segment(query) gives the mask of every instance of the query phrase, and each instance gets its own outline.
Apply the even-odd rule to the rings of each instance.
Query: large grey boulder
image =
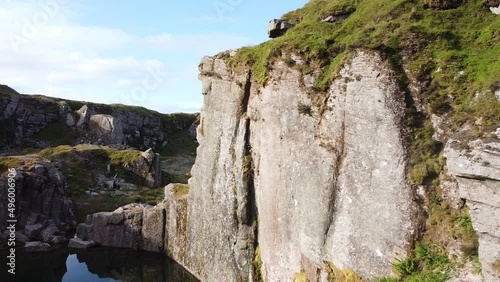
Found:
[[[24,250],[28,252],[46,252],[51,251],[51,247],[49,244],[37,241],[33,241],[31,242],[27,242],[24,247]]]
[[[90,241],[85,241],[81,239],[76,237],[77,238],[72,238],[69,242],[68,246],[69,248],[82,249],[87,249],[95,246],[96,245],[94,241],[88,240]]]
[[[163,252],[164,228],[164,210],[162,206],[153,207],[148,205],[138,204],[130,204],[119,208],[112,212],[102,212],[88,215],[85,223],[77,225],[77,235],[81,240],[88,241],[92,241],[99,245],[111,247],[127,248],[157,252]]]
[[[274,19],[269,22],[268,29],[268,34],[270,38],[275,38],[281,36],[285,34],[287,30],[293,26],[292,24],[285,20],[279,19]]]
[[[114,117],[110,115],[100,114],[90,115],[89,121],[89,125],[88,127],[91,135],[93,135],[93,139],[102,140],[106,144],[121,144],[124,142],[123,123],[121,120]]]
[[[25,228],[24,233],[27,237],[33,240],[37,238],[41,232],[43,228],[43,225],[38,223],[38,224],[31,225],[27,225]]]
[[[488,141],[476,140],[469,142],[451,138],[447,144],[445,150],[446,164],[449,174],[458,181],[459,191],[459,197],[466,199],[466,203],[469,208],[474,230],[479,234],[479,257],[482,267],[482,274],[486,282],[500,280],[500,273],[498,267],[500,260],[500,148],[500,142],[496,141]]]

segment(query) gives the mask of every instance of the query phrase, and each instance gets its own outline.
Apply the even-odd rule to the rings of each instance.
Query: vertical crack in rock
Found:
[[[161,238],[165,238],[166,239],[162,240],[162,251],[166,251],[168,247],[168,237],[166,233],[167,210],[167,206],[164,206],[162,210],[162,234]]]
[[[344,142],[345,134],[345,124],[343,120],[341,127],[341,134],[338,143],[341,147],[335,151],[336,157],[336,161],[334,164],[334,171],[333,180],[332,187],[333,185],[332,193],[329,200],[328,207],[327,219],[326,230],[325,230],[323,246],[326,246],[327,242],[327,238],[329,238],[331,231],[335,222],[334,220],[335,212],[335,207],[336,199],[340,190],[339,183],[338,181],[340,177],[340,171],[343,165],[344,151],[345,146]],[[345,111],[344,113],[344,119],[345,117]]]

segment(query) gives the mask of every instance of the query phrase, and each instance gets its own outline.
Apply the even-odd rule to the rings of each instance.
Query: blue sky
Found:
[[[162,112],[198,112],[202,104],[201,85],[197,78],[199,60],[206,55],[212,55],[228,49],[257,44],[267,40],[267,23],[274,18],[278,18],[285,13],[303,6],[308,0],[267,1],[261,0],[200,0],[166,1],[152,0],[148,1],[88,0],[42,0],[34,1],[0,0],[0,75],[0,84],[7,84],[22,93],[41,94],[71,99],[105,103],[118,103],[140,105]]]

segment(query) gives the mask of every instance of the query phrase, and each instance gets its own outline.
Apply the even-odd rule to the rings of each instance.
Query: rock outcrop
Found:
[[[484,281],[496,281],[500,280],[500,181],[500,142],[496,141],[490,141],[492,142],[477,140],[469,142],[459,141],[453,138],[448,141],[445,151],[446,161],[448,173],[455,177],[458,182],[459,188],[459,196],[465,200],[471,215],[473,226],[479,236],[479,258],[481,262]]]
[[[7,86],[2,85],[0,89],[0,143],[5,146],[24,145],[43,147],[62,144],[71,145],[82,143],[93,143],[101,145],[118,144],[124,144],[144,150],[148,148],[161,149],[169,143],[169,136],[181,131],[188,131],[197,118],[195,114],[179,114],[165,115],[139,107],[129,107],[121,105],[106,105],[78,102],[37,95],[22,95]]]
[[[19,164],[14,166],[16,169],[16,207],[15,211],[17,222],[17,230],[21,230],[27,236],[29,241],[40,241],[54,245],[67,242],[66,236],[69,231],[73,230],[76,226],[73,203],[67,196],[66,182],[64,176],[52,165],[38,159],[26,158],[21,158]],[[8,200],[7,173],[2,173],[0,180],[0,233],[6,230],[9,217]]]
[[[102,212],[88,215],[86,222],[77,226],[77,235],[79,239],[86,241],[92,241],[103,246],[134,249],[155,252],[164,252],[164,243],[165,214],[163,205],[159,205],[154,207],[141,204],[131,204],[119,208],[112,212]]]
[[[291,281],[296,274],[303,271],[311,281],[328,278],[327,264],[332,264],[341,269],[351,269],[367,278],[392,274],[391,262],[406,255],[416,231],[412,190],[406,178],[407,162],[403,121],[404,96],[399,89],[392,68],[376,52],[358,51],[344,67],[325,97],[321,98],[325,105],[317,106],[318,97],[311,95],[312,77],[304,76],[281,61],[274,65],[266,87],[255,86],[249,73],[236,74],[227,68],[223,60],[216,57],[204,58],[200,67],[201,79],[206,90],[198,134],[199,146],[190,184],[187,220],[187,258],[180,261],[204,281],[252,281],[255,275],[252,264],[256,246],[260,246],[262,263],[261,271],[265,281]]]
[[[287,30],[293,26],[292,24],[285,20],[279,19],[274,19],[269,22],[268,29],[268,35],[270,38],[274,38],[279,37],[285,34]]]

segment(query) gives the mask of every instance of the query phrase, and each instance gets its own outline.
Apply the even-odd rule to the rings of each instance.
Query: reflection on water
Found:
[[[160,254],[133,251],[121,249],[98,248],[89,250],[73,252],[63,249],[47,253],[26,253],[18,252],[16,256],[16,275],[7,274],[6,260],[7,252],[0,251],[2,264],[0,276],[0,281],[39,282],[82,282],[105,281],[144,282],[197,282],[197,280],[180,266],[168,258]]]

